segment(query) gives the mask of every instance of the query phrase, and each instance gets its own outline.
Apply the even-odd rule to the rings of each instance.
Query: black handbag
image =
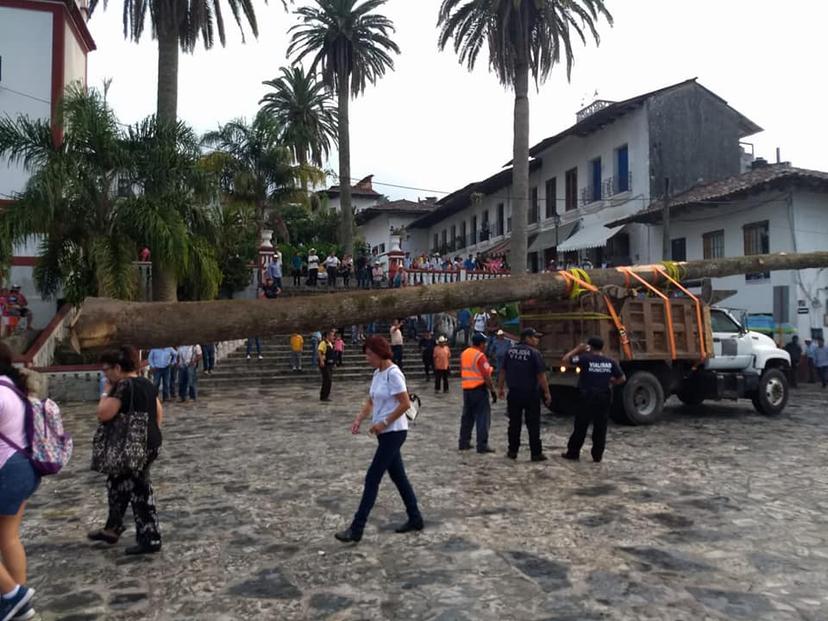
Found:
[[[133,382],[128,380],[130,391],[130,406],[127,413],[119,413],[109,422],[99,424],[92,442],[92,459],[91,470],[115,476],[144,471],[148,462],[148,439],[149,413],[135,411],[134,390]]]

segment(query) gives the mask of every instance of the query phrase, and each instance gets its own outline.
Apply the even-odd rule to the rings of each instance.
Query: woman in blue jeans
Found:
[[[401,454],[401,448],[406,439],[408,422],[404,414],[411,406],[404,375],[391,360],[392,352],[388,341],[380,336],[371,336],[365,341],[364,350],[369,365],[375,369],[368,399],[350,427],[353,434],[358,434],[363,420],[371,415],[372,425],[369,431],[377,436],[378,446],[366,475],[361,502],[349,528],[335,534],[338,540],[344,542],[357,542],[361,540],[366,522],[377,496],[381,480],[386,471],[396,486],[405,505],[408,517],[407,522],[396,529],[397,534],[422,530],[424,525],[413,489],[406,475]]]
[[[40,477],[27,456],[14,448],[12,444],[24,448],[28,448],[28,440],[25,428],[25,405],[13,390],[2,384],[12,384],[24,394],[28,393],[26,381],[12,364],[12,353],[5,344],[0,343],[0,555],[2,559],[0,566],[0,621],[30,619],[36,615],[30,603],[35,590],[25,586],[27,561],[25,551],[18,535],[27,501],[39,485]]]

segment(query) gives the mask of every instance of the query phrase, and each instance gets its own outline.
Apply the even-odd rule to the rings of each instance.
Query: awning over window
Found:
[[[594,222],[575,233],[571,238],[558,246],[558,252],[566,252],[605,246],[608,240],[622,229],[623,226],[608,228],[601,222]]]
[[[557,232],[554,227],[551,229],[543,231],[529,244],[528,252],[541,252],[546,249],[555,247],[556,243],[560,246],[563,242],[567,240],[577,228],[580,220],[574,220],[574,221],[557,227]]]

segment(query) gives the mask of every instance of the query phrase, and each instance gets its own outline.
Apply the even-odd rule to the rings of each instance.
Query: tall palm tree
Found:
[[[270,215],[276,215],[277,235],[285,242],[290,243],[290,233],[278,215],[278,208],[285,204],[306,202],[308,196],[302,191],[304,181],[310,176],[310,181],[316,182],[324,179],[324,174],[321,170],[308,166],[296,166],[291,149],[282,142],[283,129],[272,114],[261,109],[251,124],[240,118],[220,126],[218,130],[206,133],[202,139],[202,144],[215,150],[207,156],[208,165],[225,180],[224,189],[232,200],[247,202],[255,207],[260,227]]]
[[[272,89],[259,102],[263,110],[271,113],[282,130],[281,141],[292,148],[296,161],[302,165],[313,164],[320,168],[328,156],[332,145],[336,143],[337,129],[337,111],[332,104],[330,96],[323,82],[318,81],[313,73],[308,73],[300,66],[294,66],[289,68],[281,67],[281,76],[262,83]]]
[[[387,0],[365,0],[360,4],[355,0],[315,0],[314,6],[300,7],[296,12],[301,18],[301,23],[291,28],[292,36],[288,52],[298,63],[308,56],[312,56],[311,73],[320,70],[323,82],[338,97],[339,169],[340,201],[342,217],[341,240],[345,253],[353,254],[354,221],[351,194],[349,100],[363,93],[368,82],[373,84],[394,66],[392,53],[400,54],[400,49],[390,36],[396,31],[390,19],[374,12]]]
[[[179,50],[191,54],[200,39],[207,50],[214,45],[216,33],[222,46],[226,45],[226,34],[221,0],[156,0],[148,2],[144,0],[123,0],[123,25],[124,37],[139,42],[144,32],[148,9],[152,35],[158,42],[157,118],[162,122],[173,123],[177,117]],[[248,24],[254,36],[258,37],[258,26],[252,0],[226,0],[244,39],[243,21]],[[100,0],[89,0],[89,11],[92,15]],[[282,0],[283,7],[287,10],[287,1]],[[109,0],[103,0],[105,9]]]
[[[503,85],[511,87],[515,94],[514,115],[511,262],[514,274],[525,274],[527,262],[527,219],[529,196],[529,110],[528,89],[530,71],[536,85],[546,79],[563,54],[569,79],[573,62],[572,36],[576,35],[585,45],[587,32],[598,45],[600,39],[596,26],[602,16],[612,25],[613,20],[603,0],[443,0],[437,21],[441,28],[438,41],[442,51],[451,39],[461,62],[473,70],[483,44],[488,43],[490,67]]]

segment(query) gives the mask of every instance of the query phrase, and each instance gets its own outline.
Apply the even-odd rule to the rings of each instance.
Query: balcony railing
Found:
[[[609,198],[623,192],[631,190],[632,184],[632,177],[629,173],[628,175],[619,177],[619,176],[610,177],[602,181],[601,186],[588,186],[581,189],[581,200],[583,205]]]

